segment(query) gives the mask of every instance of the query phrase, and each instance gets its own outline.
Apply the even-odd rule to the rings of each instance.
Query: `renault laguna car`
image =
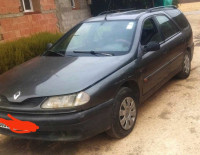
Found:
[[[166,7],[153,8],[145,10],[121,10],[106,12],[86,20],[75,26],[53,45],[48,44],[48,48],[43,55],[37,57],[14,68],[0,76],[0,118],[9,120],[8,114],[21,121],[29,121],[36,124],[39,128],[36,132],[21,134],[13,133],[5,124],[0,126],[0,133],[11,136],[34,139],[75,141],[85,139],[106,131],[111,136],[115,138],[122,138],[128,135],[133,129],[137,118],[138,106],[159,89],[164,84],[174,76],[184,79],[190,75],[191,63],[194,47],[192,30],[190,25],[185,16],[174,6]]]

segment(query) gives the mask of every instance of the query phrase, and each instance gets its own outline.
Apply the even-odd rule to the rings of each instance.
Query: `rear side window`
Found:
[[[156,16],[156,18],[160,26],[161,31],[165,39],[166,39],[172,36],[178,32],[179,32],[178,28],[176,26],[170,19],[163,15],[160,15]]]
[[[179,10],[167,10],[166,13],[179,25],[181,29],[184,29],[189,26],[188,20],[186,18]]]

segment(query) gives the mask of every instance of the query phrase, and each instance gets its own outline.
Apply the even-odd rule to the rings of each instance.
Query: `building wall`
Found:
[[[35,6],[34,12],[28,13],[24,13],[22,9],[22,5],[20,0],[0,0],[0,41],[8,41],[17,39],[21,37],[25,37],[31,35],[35,33],[46,31],[50,32],[54,32],[59,31],[57,24],[58,23],[56,15],[56,7],[54,1],[55,0],[38,0],[38,2],[39,6]],[[37,0],[33,0],[33,1],[37,1]]]
[[[23,37],[29,36],[36,33],[48,31],[46,32],[65,32],[78,23],[83,20],[91,16],[89,7],[86,0],[74,0],[75,4],[76,4],[74,8],[72,8],[71,0],[32,0],[33,4],[34,12],[26,13],[23,11],[22,0],[0,0],[0,42],[8,41],[17,39]]]
[[[89,6],[87,2],[87,0],[74,0],[75,4],[75,8],[72,8],[71,1],[72,0],[57,0],[56,3],[58,22],[59,20],[59,25],[60,31],[64,33],[65,32],[67,31],[75,25],[80,22],[90,17],[91,15],[91,14]]]
[[[20,13],[19,12],[20,1],[16,0],[0,0],[0,14],[16,13]]]

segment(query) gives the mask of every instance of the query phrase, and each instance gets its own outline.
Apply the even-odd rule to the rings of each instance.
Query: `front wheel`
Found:
[[[125,88],[121,88],[117,95],[116,94],[114,106],[113,117],[112,122],[111,129],[107,131],[107,134],[112,137],[115,138],[123,138],[130,134],[133,129],[134,128],[137,116],[137,101],[132,90],[128,88],[124,87]]]
[[[182,65],[182,69],[180,73],[178,73],[177,77],[181,79],[185,79],[189,77],[191,69],[191,58],[189,52],[186,52],[184,58]]]

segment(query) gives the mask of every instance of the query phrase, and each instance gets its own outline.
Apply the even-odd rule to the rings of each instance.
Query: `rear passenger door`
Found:
[[[157,20],[157,24],[159,25],[160,30],[163,37],[164,41],[162,44],[162,50],[163,48],[162,54],[162,58],[165,63],[166,61],[166,63],[163,67],[164,70],[166,70],[165,78],[171,77],[177,73],[181,67],[183,58],[184,47],[185,43],[185,38],[184,38],[182,33],[173,21],[165,15],[163,14],[159,15],[155,15],[155,19]]]

